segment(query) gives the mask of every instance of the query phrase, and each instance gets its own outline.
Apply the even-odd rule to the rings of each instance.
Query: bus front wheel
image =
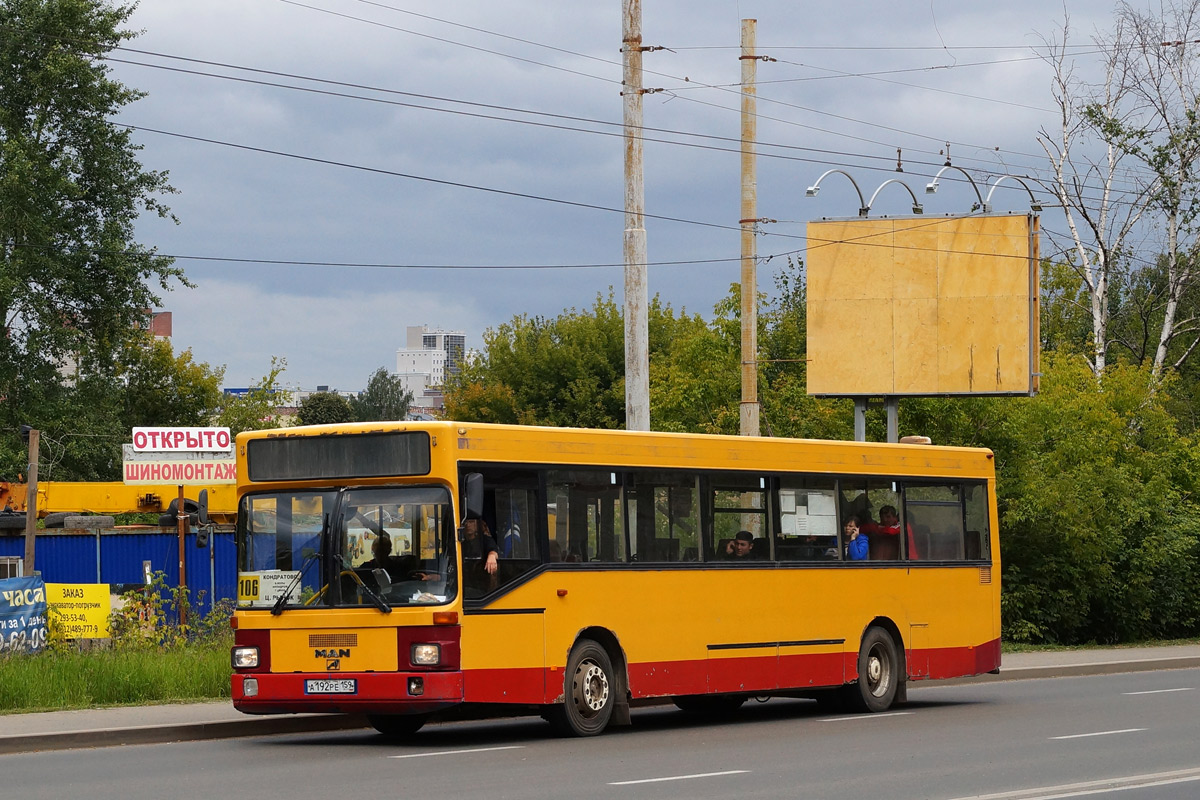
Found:
[[[862,640],[858,657],[858,682],[846,688],[848,697],[858,710],[868,712],[882,712],[890,708],[896,696],[899,683],[902,679],[900,672],[900,662],[895,642],[889,633],[879,627],[870,627]]]
[[[572,649],[564,678],[564,693],[561,703],[550,708],[547,717],[556,730],[561,734],[571,736],[589,736],[601,733],[610,721],[615,703],[615,691],[614,676],[611,661],[605,649],[594,640],[583,639]]]
[[[397,715],[391,714],[368,714],[367,718],[370,725],[387,738],[395,740],[404,740],[410,738],[422,728],[428,718],[428,714]]]

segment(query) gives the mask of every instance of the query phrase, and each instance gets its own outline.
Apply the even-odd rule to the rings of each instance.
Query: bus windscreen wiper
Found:
[[[301,568],[287,586],[284,591],[276,601],[271,610],[271,614],[277,616],[281,614],[292,592],[301,581],[310,566],[321,558],[321,554],[310,548],[305,548],[301,550],[304,561]]]

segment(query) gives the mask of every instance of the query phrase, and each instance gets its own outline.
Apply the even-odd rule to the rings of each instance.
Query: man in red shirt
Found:
[[[889,505],[880,507],[879,515],[880,519],[878,523],[868,520],[860,526],[860,531],[867,534],[871,560],[898,560],[900,556],[899,538],[900,523],[896,507]],[[911,526],[907,526],[908,560],[915,560],[919,559]]]

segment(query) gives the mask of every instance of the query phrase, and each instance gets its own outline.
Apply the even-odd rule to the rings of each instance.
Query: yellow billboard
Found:
[[[109,619],[112,608],[109,584],[64,584],[46,583],[46,597],[49,614],[54,625],[67,639],[107,638],[111,636]]]
[[[1039,279],[1038,218],[1028,213],[928,218],[916,217],[814,221],[808,224],[807,279],[808,394],[818,396],[883,396],[973,394],[998,395],[1031,395],[1037,392],[1039,367],[1038,294]]]

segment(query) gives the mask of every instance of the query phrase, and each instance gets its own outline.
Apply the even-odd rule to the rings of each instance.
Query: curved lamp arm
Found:
[[[983,202],[982,209],[985,213],[991,212],[991,198],[995,190],[1003,180],[1011,178],[1021,184],[1026,190],[1030,197],[1030,208],[1034,211],[1042,211],[1042,205],[1035,197],[1030,187],[1021,177],[1007,174],[998,177],[996,181],[992,184],[986,198]]]
[[[915,194],[909,186],[901,180],[893,178],[887,180],[877,188],[864,210],[868,211],[873,206],[876,199],[883,188],[890,184],[895,183],[903,186],[910,195],[913,203],[912,210],[914,214],[923,214],[923,208],[916,198]],[[862,216],[866,216],[865,212]]]
[[[975,192],[979,203],[972,210],[985,207],[985,202],[977,185],[969,173],[959,167],[951,165],[946,165],[941,168],[930,183],[926,185],[925,192],[931,194],[936,192],[938,187],[938,181],[947,169],[955,169],[961,172],[968,180]]]
[[[843,170],[834,168],[827,171],[820,176],[813,185],[806,189],[806,196],[813,197],[817,195],[819,191],[821,181],[829,175],[835,173],[843,174],[852,184],[859,197],[860,203],[860,207],[859,212],[860,216],[866,216],[866,212],[869,211],[869,207],[865,202],[862,191],[852,176]]]

